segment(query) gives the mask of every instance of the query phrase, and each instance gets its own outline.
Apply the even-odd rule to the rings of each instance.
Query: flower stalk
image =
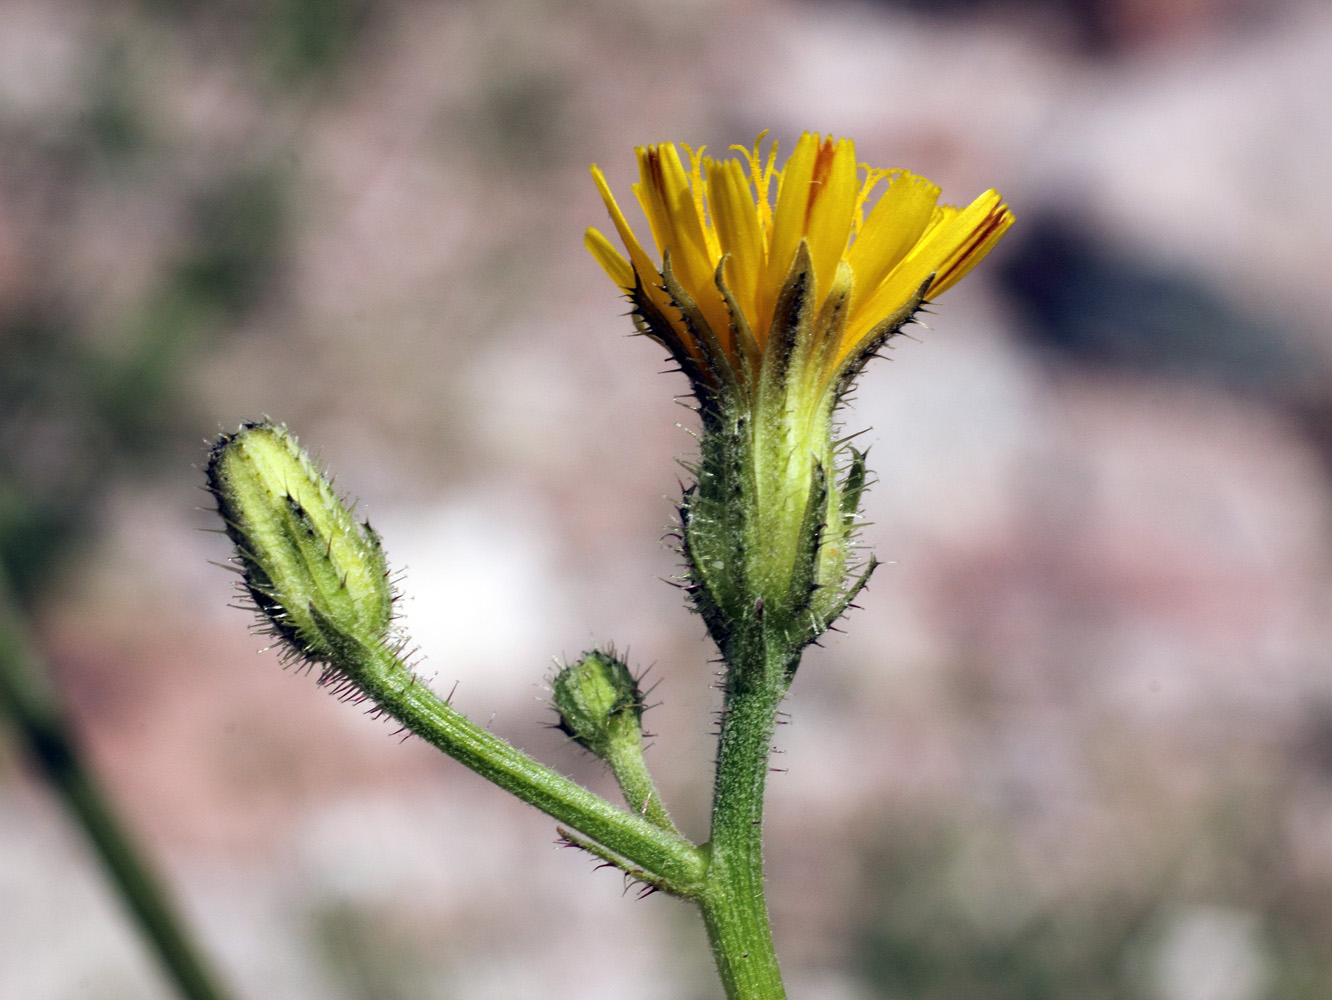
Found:
[[[719,975],[728,997],[749,1000],[780,1000],[785,996],[766,904],[763,852],[763,817],[769,757],[778,708],[785,695],[793,665],[781,654],[759,661],[731,667],[722,715],[705,886],[700,904]],[[747,683],[757,675],[762,678],[758,684]]]

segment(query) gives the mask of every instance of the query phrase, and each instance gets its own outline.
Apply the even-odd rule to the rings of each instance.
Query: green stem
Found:
[[[679,835],[646,764],[643,753],[641,739],[636,738],[609,740],[607,747],[606,760],[620,787],[630,809],[665,831]]]
[[[11,601],[6,581],[0,577],[0,708],[11,716],[32,760],[37,764],[89,838],[115,886],[182,997],[188,1000],[221,1000],[228,995],[218,984],[161,883],[113,810],[110,802],[85,766],[68,721],[27,636],[21,616]]]
[[[683,898],[696,898],[701,890],[705,864],[701,850],[672,829],[665,829],[637,814],[630,813],[545,766],[462,715],[418,680],[389,649],[356,643],[352,657],[363,660],[344,672],[356,678],[356,685],[403,726],[487,780],[655,875],[657,884]]]
[[[730,1000],[784,1000],[785,993],[774,947],[764,893],[762,826],[766,777],[777,711],[786,691],[786,656],[779,663],[763,664],[757,670],[745,671],[740,664],[732,664],[721,726],[707,879],[701,905],[718,972]],[[751,686],[735,680],[747,675],[758,681]]]

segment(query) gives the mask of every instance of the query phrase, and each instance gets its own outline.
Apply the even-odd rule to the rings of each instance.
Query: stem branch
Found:
[[[649,872],[665,890],[686,898],[695,898],[701,891],[705,865],[702,852],[683,836],[619,807],[542,764],[462,715],[416,678],[389,649],[356,644],[368,661],[347,674],[355,676],[357,686],[399,723],[479,775]]]

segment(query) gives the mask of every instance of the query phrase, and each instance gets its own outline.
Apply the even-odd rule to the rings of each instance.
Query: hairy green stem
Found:
[[[699,848],[674,831],[621,808],[545,766],[462,715],[418,680],[389,649],[357,643],[351,655],[365,660],[343,672],[356,677],[356,686],[403,726],[482,777],[654,875],[654,884],[685,898],[696,898],[702,889],[705,861]]]
[[[12,603],[6,581],[0,574],[0,711],[8,712],[30,756],[87,835],[107,873],[180,994],[186,1000],[223,1000],[229,995],[219,985],[142,850],[133,841],[90,771],[86,768],[69,722],[26,634],[22,617]]]
[[[629,808],[665,831],[679,835],[646,764],[640,741],[621,740],[611,742],[607,749],[607,762],[621,789]]]
[[[782,1000],[786,997],[775,952],[764,893],[762,829],[766,776],[777,712],[786,690],[788,654],[748,672],[739,664],[732,664],[721,724],[707,879],[701,905],[718,972],[730,1000]],[[737,678],[751,677],[754,683],[740,683]]]

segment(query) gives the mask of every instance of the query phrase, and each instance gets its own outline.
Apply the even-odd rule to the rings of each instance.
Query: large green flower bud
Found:
[[[348,644],[377,645],[391,636],[393,591],[380,539],[367,522],[357,523],[351,508],[337,495],[328,479],[284,428],[268,423],[248,423],[235,433],[221,436],[212,448],[206,468],[208,485],[236,549],[234,560],[242,573],[245,589],[291,656],[316,662],[337,663]]]

